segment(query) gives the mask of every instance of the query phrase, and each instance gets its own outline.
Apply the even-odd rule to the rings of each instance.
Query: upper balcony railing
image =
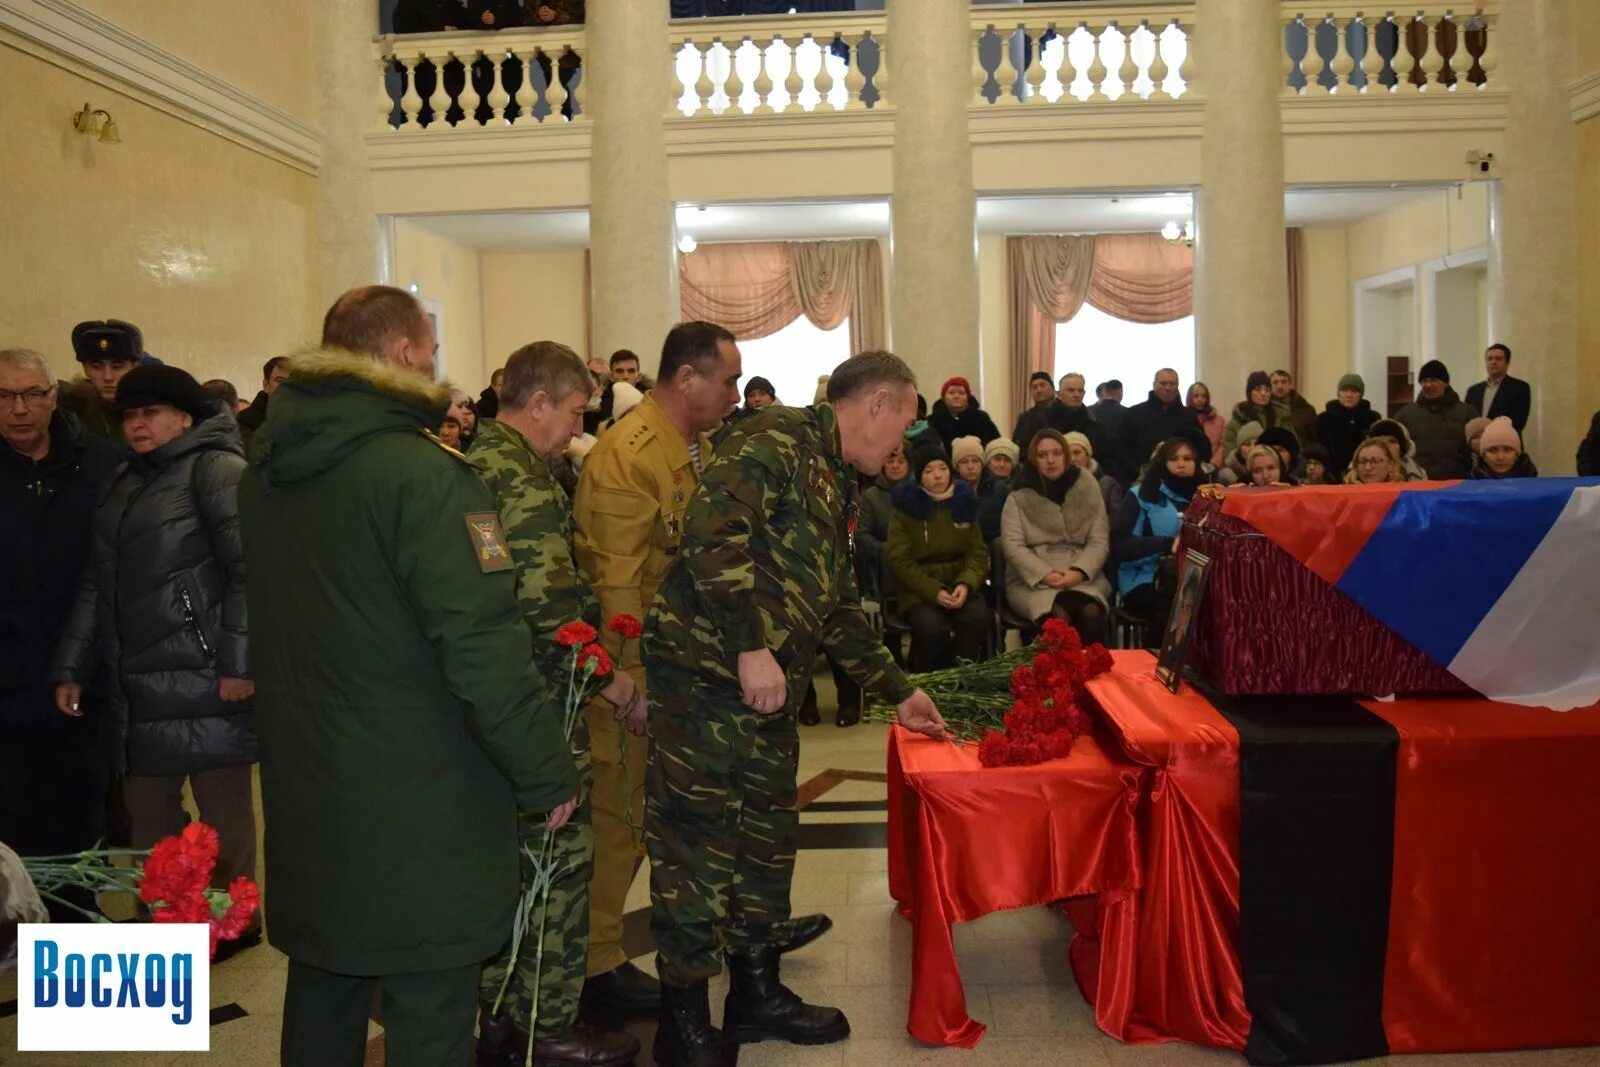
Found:
[[[973,7],[969,70],[949,72],[971,83],[971,107],[980,112],[1018,106],[1138,105],[1149,102],[1204,99],[1195,75],[1195,53],[1205,49],[1209,63],[1225,62],[1230,41],[1208,38],[1192,0],[1093,0],[1089,2]],[[671,66],[671,97],[662,108],[693,120],[870,112],[895,106],[896,96],[887,76],[887,50],[895,45],[883,12],[674,21],[660,61]],[[1499,0],[1478,0],[1470,13],[1455,10],[1474,0],[1416,0],[1402,13],[1352,0],[1278,0],[1282,32],[1282,93],[1287,97],[1433,96],[1494,88]],[[374,105],[380,131],[558,127],[585,121],[583,99],[584,29],[577,27],[381,37],[376,40],[380,90]],[[915,24],[902,32],[902,46],[916,47]]]

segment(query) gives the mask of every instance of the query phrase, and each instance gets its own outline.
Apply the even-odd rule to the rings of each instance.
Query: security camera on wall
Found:
[[[1494,153],[1471,150],[1466,155],[1466,163],[1473,169],[1475,178],[1487,178],[1491,176],[1495,159]]]

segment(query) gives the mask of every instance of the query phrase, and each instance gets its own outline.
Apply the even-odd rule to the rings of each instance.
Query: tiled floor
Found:
[[[990,1028],[978,1050],[966,1051],[923,1046],[905,1034],[911,952],[909,924],[896,914],[887,891],[887,856],[876,826],[884,823],[884,783],[829,775],[832,784],[801,817],[805,835],[817,845],[833,844],[840,835],[876,838],[865,847],[811,847],[799,853],[792,899],[797,912],[826,911],[837,923],[830,935],[784,959],[784,980],[807,999],[846,1007],[854,1033],[845,1043],[819,1048],[801,1048],[773,1043],[744,1047],[740,1062],[745,1065],[895,1065],[906,1064],[1125,1067],[1243,1067],[1242,1056],[1188,1046],[1126,1047],[1098,1032],[1065,962],[1070,928],[1063,918],[1041,908],[1004,913],[955,928],[955,939],[971,1014]],[[204,1060],[243,1067],[276,1063],[286,958],[265,945],[237,956],[212,971],[212,1006],[236,1003],[248,1015],[214,1026],[212,1054],[15,1054],[15,1017],[0,1018],[0,1063],[76,1065],[80,1064],[175,1065]],[[829,770],[864,772],[862,779],[880,776],[884,766],[884,727],[867,725],[841,730],[825,714],[823,726],[803,729],[800,781],[806,782]],[[1395,1058],[1398,1067],[1600,1067],[1600,1048],[1527,1053]],[[629,910],[648,908],[648,887],[642,875],[630,894]],[[14,976],[0,977],[0,1005],[15,998]],[[634,1025],[647,1050],[639,1067],[649,1064],[649,1024]],[[713,1015],[719,1017],[725,982],[713,986]],[[637,962],[652,969],[654,955],[643,951]],[[643,931],[642,914],[629,922],[631,931]]]

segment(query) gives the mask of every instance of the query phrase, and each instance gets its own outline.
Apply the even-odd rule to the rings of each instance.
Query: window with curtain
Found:
[[[1158,324],[1134,323],[1108,314],[1086,303],[1070,321],[1055,324],[1055,378],[1074,371],[1085,375],[1089,404],[1094,402],[1093,392],[1098,383],[1115,378],[1121,380],[1125,386],[1124,404],[1131,405],[1145,400],[1156,371],[1167,366],[1176,370],[1184,391],[1195,379],[1195,332],[1193,315]]]
[[[851,355],[849,319],[832,329],[823,331],[803,315],[777,331],[762,338],[739,341],[743,374],[740,383],[741,397],[746,382],[752,377],[761,376],[772,382],[780,402],[794,407],[812,404],[819,376],[829,373]]]

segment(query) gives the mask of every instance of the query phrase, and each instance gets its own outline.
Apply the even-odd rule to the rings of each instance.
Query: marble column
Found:
[[[980,346],[972,149],[966,111],[973,96],[971,15],[965,3],[888,0],[887,98],[894,111],[892,222],[892,348],[917,371],[921,391],[932,402],[941,381],[954,374],[978,381]],[[1009,383],[984,383],[997,402],[1010,388]]]
[[[317,259],[322,304],[326,306],[348,288],[377,282],[382,276],[370,167],[364,138],[373,121],[374,82],[382,70],[373,52],[372,39],[376,31],[376,10],[369,0],[323,0],[313,6],[313,12],[321,151],[316,195]]]
[[[1512,375],[1532,383],[1533,405],[1523,447],[1544,474],[1573,474],[1576,445],[1586,431],[1590,412],[1578,410],[1579,241],[1578,142],[1566,79],[1556,73],[1570,70],[1573,26],[1568,0],[1506,0],[1500,18],[1500,78],[1511,91],[1502,152],[1495,162],[1502,178],[1495,206],[1493,239],[1498,281],[1493,319],[1500,340],[1513,348]],[[1484,377],[1481,360],[1469,367],[1450,366],[1459,391]]]
[[[1226,410],[1244,397],[1245,379],[1252,370],[1271,370],[1288,364],[1288,316],[1284,203],[1285,163],[1279,100],[1284,65],[1279,5],[1251,0],[1198,0],[1194,43],[1198,84],[1206,99],[1201,150],[1201,183],[1196,203],[1195,290],[1198,376],[1210,386],[1219,409]],[[1128,383],[1131,400],[1143,399],[1136,383]]]
[[[664,120],[670,105],[669,76],[671,65],[666,4],[631,0],[589,0],[581,98],[594,126],[590,164],[590,234],[593,355],[603,358],[624,347],[641,355],[647,373],[654,375],[664,334],[680,318],[676,295],[673,205],[669,192]]]

